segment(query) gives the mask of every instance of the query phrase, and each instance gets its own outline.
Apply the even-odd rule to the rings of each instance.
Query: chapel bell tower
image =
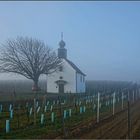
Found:
[[[59,58],[63,58],[66,59],[67,57],[67,49],[65,49],[65,45],[66,45],[64,41],[63,40],[63,33],[61,33],[61,41],[59,42],[58,55]]]

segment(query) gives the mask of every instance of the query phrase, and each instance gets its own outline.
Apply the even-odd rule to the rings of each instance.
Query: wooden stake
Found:
[[[134,102],[135,98],[134,94],[134,90],[133,92],[133,104]]]
[[[113,98],[113,116],[115,113],[115,93],[114,91]]]
[[[122,91],[122,111],[123,109],[123,105],[124,93]]]
[[[129,91],[128,92],[128,139],[132,138],[131,137],[131,130],[130,117],[130,104]]]
[[[100,105],[100,93],[98,91],[98,97],[97,110],[97,124],[99,121],[99,117]]]
[[[36,125],[36,99],[34,97],[34,125]]]

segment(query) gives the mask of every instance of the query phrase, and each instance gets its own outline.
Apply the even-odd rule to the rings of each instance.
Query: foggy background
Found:
[[[68,58],[72,61],[87,75],[86,78],[88,80],[104,80],[139,81],[140,79],[140,12],[140,2],[138,1],[133,2],[131,1],[121,2],[123,1],[104,2],[100,1],[100,2],[95,1],[85,2],[87,1],[79,2],[73,2],[75,1],[67,2],[59,2],[41,2],[37,1],[25,2],[19,2],[15,1],[11,2],[4,2],[0,1],[0,44],[4,43],[6,39],[10,38],[14,38],[18,36],[26,36],[41,39],[57,52],[58,44],[61,38],[60,34],[63,32],[64,36],[64,40],[66,43],[66,48],[68,52]],[[0,80],[9,79],[19,79],[24,77],[18,76],[14,74],[0,74]]]

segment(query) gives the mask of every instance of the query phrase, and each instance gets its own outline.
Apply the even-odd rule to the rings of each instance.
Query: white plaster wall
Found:
[[[63,58],[63,71],[61,72],[59,71],[52,74],[48,75],[47,80],[47,92],[58,93],[58,85],[54,82],[61,79],[58,77],[62,76],[64,78],[62,79],[66,81],[69,83],[65,84],[64,88],[64,92],[67,93],[69,92],[74,93],[76,92],[76,72]]]
[[[82,82],[80,77],[82,76],[82,78],[83,78],[83,75],[82,75],[79,73],[76,74],[77,78],[77,93],[84,93],[85,91],[85,79],[83,83],[83,79],[82,80]],[[86,77],[84,77],[84,78],[85,78]]]

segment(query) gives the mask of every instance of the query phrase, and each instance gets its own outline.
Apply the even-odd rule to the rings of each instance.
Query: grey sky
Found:
[[[140,2],[129,2],[131,1],[121,2],[118,1],[114,2],[95,2],[97,1],[91,2],[73,2],[75,1],[67,2],[37,2],[33,1],[29,2],[18,2],[15,1],[11,2],[0,2],[0,43],[4,43],[5,40],[9,38],[14,38],[19,35],[24,36],[35,37],[39,39],[43,40],[51,47],[57,50],[60,39],[60,34],[63,30],[64,36],[64,40],[66,43],[66,47],[68,51],[68,58],[81,68],[82,71],[87,74],[87,79],[94,80],[140,80],[140,14]],[[0,74],[1,79],[13,78],[11,75],[7,76]]]

